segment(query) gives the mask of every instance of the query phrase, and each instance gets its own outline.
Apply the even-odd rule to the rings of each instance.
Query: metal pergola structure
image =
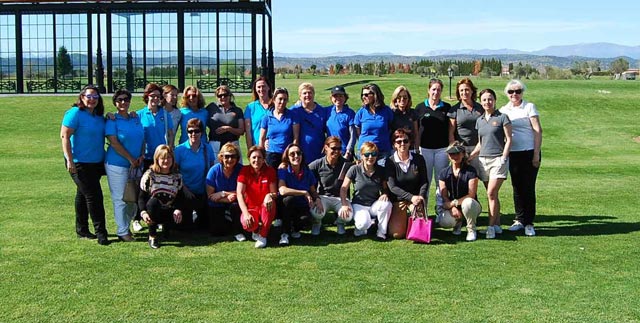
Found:
[[[181,89],[188,85],[196,85],[204,91],[210,91],[223,84],[228,85],[236,92],[251,92],[251,83],[259,75],[266,75],[274,85],[275,77],[273,60],[271,0],[166,0],[108,1],[0,0],[0,93],[46,93],[75,92],[85,84],[95,84],[105,91],[112,92],[120,87],[139,92],[149,82],[175,85]]]

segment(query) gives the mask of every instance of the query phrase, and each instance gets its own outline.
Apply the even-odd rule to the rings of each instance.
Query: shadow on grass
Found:
[[[640,231],[640,223],[634,222],[624,222],[616,221],[618,218],[614,216],[602,215],[585,215],[581,216],[575,215],[537,215],[535,221],[536,234],[542,236],[589,236],[606,235],[625,234],[637,231]]]

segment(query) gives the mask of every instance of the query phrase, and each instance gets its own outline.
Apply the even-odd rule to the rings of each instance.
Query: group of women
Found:
[[[440,99],[444,84],[436,78],[429,81],[426,99],[413,109],[411,93],[405,86],[396,87],[388,106],[380,88],[374,83],[361,88],[362,107],[355,113],[347,104],[348,96],[342,85],[331,89],[331,106],[323,107],[315,102],[315,89],[311,83],[302,83],[298,89],[298,101],[288,109],[289,93],[284,87],[272,90],[266,78],[260,77],[252,85],[253,100],[243,111],[235,105],[233,95],[226,85],[215,90],[217,101],[206,106],[202,92],[192,85],[185,89],[178,109],[178,88],[148,84],[143,94],[144,108],[136,112],[129,111],[132,96],[127,90],[118,90],[111,98],[117,113],[105,115],[103,99],[96,87],[84,87],[72,108],[65,113],[61,129],[62,146],[67,168],[76,186],[76,232],[79,238],[97,239],[100,244],[108,244],[100,177],[106,169],[113,206],[118,238],[123,241],[135,241],[129,227],[133,219],[134,231],[141,229],[140,220],[149,226],[149,246],[159,248],[158,225],[167,233],[170,229],[205,229],[216,235],[233,234],[238,241],[244,241],[249,233],[257,248],[265,248],[272,223],[283,226],[279,244],[286,245],[301,236],[300,231],[310,229],[313,236],[321,234],[323,218],[330,210],[336,213],[337,234],[346,234],[345,224],[354,221],[354,236],[364,236],[375,223],[377,239],[400,238],[406,235],[408,215],[418,208],[426,208],[430,183],[436,178],[436,220],[459,236],[466,220],[467,242],[477,239],[476,220],[482,209],[476,197],[478,177],[487,187],[489,223],[485,236],[490,239],[501,233],[499,190],[509,170],[512,179],[516,219],[510,230],[525,230],[526,235],[534,235],[533,222],[535,215],[535,181],[540,163],[541,129],[535,105],[523,100],[524,84],[516,80],[509,82],[504,90],[511,101],[500,110],[496,110],[496,93],[489,88],[478,92],[470,79],[462,79],[456,86],[457,103],[453,107]],[[123,200],[126,183],[141,170],[138,203]],[[238,137],[245,135],[249,165],[243,166]],[[88,216],[93,221],[95,236],[89,229]],[[178,129],[181,133],[177,147],[173,146]],[[105,155],[104,149],[105,137],[109,144]]]

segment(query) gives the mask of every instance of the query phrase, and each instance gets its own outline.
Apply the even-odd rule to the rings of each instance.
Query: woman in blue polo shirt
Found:
[[[335,136],[340,138],[342,149],[342,155],[347,160],[353,160],[356,137],[356,132],[354,124],[355,112],[347,105],[348,95],[343,86],[336,86],[331,91],[331,101],[333,105],[327,108],[327,112],[328,116],[326,124],[327,132],[327,136]]]
[[[157,84],[149,83],[145,88],[143,95],[143,100],[146,106],[137,112],[144,130],[144,139],[146,144],[144,166],[145,171],[153,162],[153,156],[158,145],[166,144],[173,147],[173,143],[171,143],[173,124],[171,117],[160,105],[161,100],[162,90]]]
[[[134,216],[136,203],[127,203],[122,200],[130,171],[142,166],[144,159],[144,131],[139,116],[131,117],[128,112],[132,96],[129,91],[122,89],[114,93],[112,100],[117,109],[114,119],[106,122],[105,135],[109,142],[106,154],[105,165],[114,211],[114,217],[117,227],[117,236],[121,241],[130,242],[134,241],[129,230],[129,225]]]
[[[223,235],[230,232],[234,234],[237,241],[244,241],[246,240],[240,219],[241,211],[237,199],[237,188],[238,176],[243,166],[240,162],[241,155],[239,148],[234,144],[229,142],[222,146],[217,157],[219,162],[209,169],[206,179],[206,186],[208,203],[209,219],[209,230],[214,235]]]
[[[180,128],[181,128],[181,135],[179,139],[179,145],[190,139],[187,132],[187,124],[190,119],[195,118],[199,119],[205,126],[210,113],[205,108],[205,100],[201,91],[196,86],[188,86],[184,89],[181,103],[182,108],[180,110],[182,114]],[[204,134],[204,135],[206,139],[206,134]]]
[[[278,188],[281,198],[279,201],[282,219],[283,231],[279,244],[284,245],[289,245],[289,234],[293,238],[300,238],[300,231],[304,225],[304,218],[308,221],[311,217],[310,209],[315,207],[322,211],[322,205],[316,191],[317,180],[305,163],[304,154],[302,148],[296,144],[291,144],[285,149],[282,160],[282,163],[278,169]],[[318,235],[320,230],[319,226],[315,226],[318,228],[312,231],[312,235]]]
[[[65,112],[60,131],[63,152],[67,169],[77,187],[75,199],[76,231],[78,238],[97,239],[99,244],[104,245],[109,244],[105,220],[105,215],[102,190],[100,184],[100,179],[104,171],[104,134],[105,126],[103,101],[98,88],[92,85],[87,85],[81,91],[75,104]],[[88,222],[90,214],[96,235],[89,231]]]
[[[357,151],[359,151],[363,143],[369,141],[373,142],[377,146],[379,151],[378,156],[378,160],[386,158],[392,153],[392,148],[390,140],[390,128],[393,117],[393,113],[389,106],[384,103],[384,96],[379,87],[375,84],[367,84],[362,89],[361,95],[363,106],[356,113],[354,120],[358,141]]]
[[[300,129],[300,145],[305,155],[310,162],[321,157],[326,136],[327,110],[314,101],[315,95],[315,90],[313,84],[305,82],[299,85],[298,90],[299,98],[301,104],[291,108],[292,112],[296,113],[301,126]]]
[[[270,106],[272,94],[271,87],[269,86],[268,79],[264,76],[257,78],[252,87],[252,102],[247,105],[244,112],[246,147],[248,148],[259,144],[260,133],[261,129],[260,125],[263,118],[268,112]]]
[[[272,97],[270,105],[271,107],[269,113],[262,119],[259,145],[267,150],[266,161],[267,165],[277,169],[282,159],[282,154],[288,145],[294,143],[298,144],[300,127],[296,114],[285,107],[288,101],[288,91],[284,88],[276,88]]]
[[[210,168],[214,163],[216,158],[210,145],[202,140],[204,129],[204,125],[200,119],[196,118],[191,118],[186,124],[186,131],[190,139],[177,146],[175,150],[175,162],[178,166],[179,171],[183,178],[184,204],[180,207],[185,216],[182,222],[183,226],[188,229],[193,228],[205,228],[208,222],[206,218],[207,213],[206,176]],[[193,218],[193,210],[198,214],[197,220]]]

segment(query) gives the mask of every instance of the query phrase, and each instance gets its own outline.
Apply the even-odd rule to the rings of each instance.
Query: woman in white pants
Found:
[[[361,145],[360,154],[362,162],[353,166],[348,170],[342,185],[340,193],[342,205],[339,211],[339,216],[346,218],[352,213],[353,215],[355,228],[354,235],[359,236],[366,235],[368,230],[373,224],[373,219],[377,219],[378,224],[376,237],[382,240],[386,240],[387,227],[391,212],[392,206],[387,194],[386,176],[382,167],[376,163],[378,153],[378,149],[373,142],[366,142]],[[347,194],[352,181],[354,185],[354,192],[351,206],[347,199]]]

